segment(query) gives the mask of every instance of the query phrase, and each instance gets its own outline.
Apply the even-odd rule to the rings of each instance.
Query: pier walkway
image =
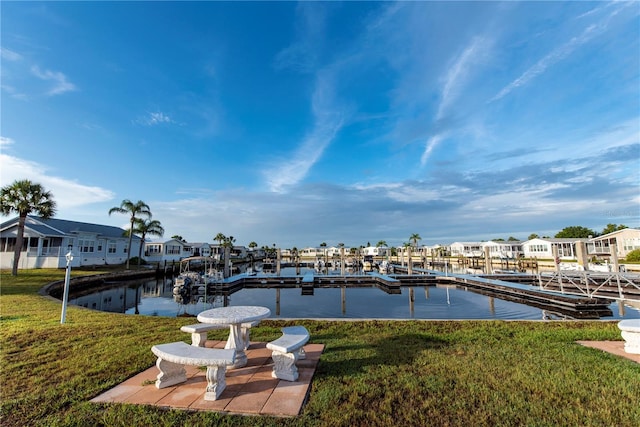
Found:
[[[384,275],[374,271],[346,275],[332,274],[323,274],[311,271],[301,275],[284,275],[260,273],[251,275],[241,274],[230,277],[216,284],[214,293],[227,296],[243,288],[301,288],[301,295],[313,295],[315,288],[355,287],[376,287],[390,294],[401,294],[401,287],[426,286],[456,286],[481,294],[536,307],[573,318],[586,319],[594,319],[612,315],[610,306],[612,300],[637,301],[640,306],[640,275],[634,274],[611,273],[607,276],[581,274],[581,279],[571,278],[565,275],[559,276],[536,274],[526,274],[499,272],[495,274],[462,274],[415,268],[409,275],[406,267],[393,265],[393,274]]]

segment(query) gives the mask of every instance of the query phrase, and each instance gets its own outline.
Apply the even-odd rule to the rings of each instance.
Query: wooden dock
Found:
[[[215,293],[228,296],[242,288],[300,288],[302,295],[313,295],[316,288],[360,287],[376,287],[390,294],[401,294],[401,287],[430,286],[454,286],[486,295],[531,306],[577,319],[593,319],[613,315],[609,307],[612,299],[637,299],[640,303],[640,283],[636,284],[632,281],[628,287],[631,292],[623,297],[609,286],[591,284],[591,289],[600,292],[588,294],[574,288],[572,293],[567,285],[560,286],[559,280],[551,280],[542,287],[540,275],[526,274],[516,274],[472,275],[450,274],[428,270],[414,269],[414,274],[401,274],[385,275],[375,272],[352,275],[326,275],[310,272],[303,275],[249,275],[243,274],[231,277],[215,288]],[[402,272],[402,267],[394,270]],[[559,292],[559,288],[563,288],[564,292]],[[608,297],[602,297],[607,293]]]
[[[603,316],[612,316],[612,312],[608,305],[612,302],[601,298],[592,298],[570,295],[564,295],[553,292],[541,290],[531,286],[468,275],[447,278],[450,282],[478,293],[514,302],[528,305],[565,315],[578,319],[597,319]]]
[[[314,289],[315,277],[313,272],[308,272],[303,276],[302,283],[302,295],[313,295],[314,293]]]

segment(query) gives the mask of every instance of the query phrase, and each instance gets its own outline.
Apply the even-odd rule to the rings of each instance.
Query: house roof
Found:
[[[551,243],[568,243],[583,242],[587,242],[591,239],[585,238],[535,238],[522,243],[525,244],[538,240],[536,241],[543,241]]]
[[[46,236],[59,236],[74,235],[80,233],[90,233],[98,235],[101,237],[112,238],[120,238],[124,237],[125,230],[119,227],[80,222],[53,218],[48,219],[44,219],[40,217],[32,216],[28,216],[24,227]],[[6,229],[18,223],[18,216],[13,219],[6,221],[0,225],[0,229]],[[134,239],[140,240],[140,237],[133,235]]]
[[[211,245],[211,244],[204,242],[192,242],[194,243],[189,243],[190,246],[195,247],[201,247],[206,246],[210,247]]]

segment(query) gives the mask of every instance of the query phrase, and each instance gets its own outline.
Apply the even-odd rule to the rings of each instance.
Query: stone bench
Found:
[[[267,343],[266,347],[272,351],[272,358],[274,362],[272,377],[290,381],[296,381],[298,377],[298,370],[295,364],[297,360],[305,358],[303,347],[308,341],[310,337],[308,331],[302,326],[294,326],[282,328],[283,335],[279,338],[271,342]]]
[[[197,323],[199,324],[186,325],[181,327],[181,331],[191,334],[192,341],[192,345],[199,347],[204,347],[207,339],[207,332],[212,330],[216,330],[228,328],[230,325],[220,324],[213,324]]]
[[[622,320],[618,323],[618,327],[621,331],[621,335],[625,341],[625,352],[633,354],[640,354],[640,319],[626,319]]]
[[[207,366],[206,374],[207,384],[204,399],[212,401],[217,399],[226,387],[226,367],[235,363],[235,349],[214,349],[195,346],[180,341],[176,342],[156,345],[151,348],[152,352],[158,357],[156,365],[160,372],[155,383],[156,387],[160,389],[187,381],[185,365],[198,366]]]

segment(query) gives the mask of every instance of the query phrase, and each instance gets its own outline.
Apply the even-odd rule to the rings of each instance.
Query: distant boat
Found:
[[[262,265],[262,271],[265,272],[271,272],[274,270],[274,266],[273,261],[269,259],[265,259]]]
[[[393,265],[386,260],[384,260],[379,264],[378,268],[380,273],[383,274],[389,274],[393,273]]]
[[[365,255],[363,261],[363,270],[366,271],[373,271],[373,270],[375,266],[374,262],[373,257],[372,255]]]
[[[604,264],[597,264],[589,263],[589,267],[588,267],[590,271],[599,272],[612,272],[613,268],[613,266],[612,265],[608,263]]]
[[[583,271],[584,269],[582,266],[576,263],[570,263],[562,262],[564,263],[560,263],[560,270],[563,271]]]
[[[186,303],[192,300],[194,296],[207,294],[207,286],[219,283],[223,280],[223,273],[214,268],[215,262],[211,257],[189,257],[180,261],[180,271],[174,282],[173,293],[175,301]]]

